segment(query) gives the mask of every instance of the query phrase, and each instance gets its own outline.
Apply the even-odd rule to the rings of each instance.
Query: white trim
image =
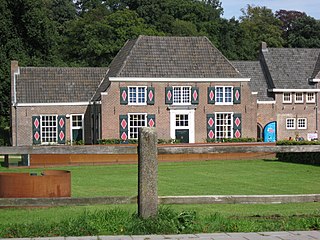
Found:
[[[102,92],[99,94],[104,95],[108,95],[108,92]]]
[[[290,92],[285,92],[281,95],[283,95],[282,98],[283,96],[282,101],[284,103],[292,103],[293,94]],[[289,94],[289,100],[285,100],[285,94]]]
[[[250,94],[255,95],[259,94],[257,93],[259,92],[253,92]]]
[[[310,81],[316,83],[320,82],[320,79],[310,79]]]
[[[295,95],[295,103],[304,103],[304,94],[301,92],[296,92]],[[301,94],[302,99],[301,100],[297,100],[297,95],[298,93],[302,93]]]
[[[296,123],[297,130],[298,129],[307,129],[307,118],[303,117],[304,118],[297,118]],[[304,120],[304,125],[306,126],[302,127],[299,127],[299,120]]]
[[[178,129],[188,129],[189,131],[189,143],[195,143],[195,111],[194,109],[184,110],[174,110],[170,109],[170,137],[171,139],[175,139],[176,138],[175,134],[175,130]],[[188,120],[189,126],[183,127],[184,128],[178,127],[176,127],[176,115],[178,114],[186,114],[189,116]]]
[[[109,77],[110,82],[249,82],[251,78],[156,78],[136,77]]]
[[[292,92],[290,93],[299,92],[320,92],[320,89],[268,89],[268,92],[273,92],[277,93],[281,92],[279,93],[284,92],[282,93],[287,92]]]
[[[258,99],[257,104],[274,104],[277,102],[275,101],[259,101]]]
[[[147,86],[127,86],[127,94],[128,104],[126,105],[136,106],[147,105]],[[139,103],[138,100],[138,88],[144,88],[144,102]],[[135,89],[136,97],[136,102],[130,102],[130,91],[129,93],[130,88],[135,88],[136,90]]]
[[[138,137],[136,138],[132,138],[130,137],[131,133],[130,129],[131,127],[134,128],[138,128],[138,132],[139,130],[139,128],[143,127],[147,127],[148,125],[147,118],[148,114],[146,113],[129,113],[127,114],[128,120],[127,119],[128,129],[128,139],[138,139]],[[145,125],[146,126],[130,126],[130,116],[132,116],[133,115],[144,115],[145,117],[144,121]]]
[[[20,75],[20,67],[18,67],[17,71],[14,71],[13,82],[13,106],[16,106],[17,104],[17,97],[16,90],[17,80],[17,76]]]
[[[93,103],[91,102],[65,102],[63,103],[17,103],[16,106],[26,107],[39,106],[83,106],[90,105]],[[101,102],[100,103],[101,105]]]
[[[286,118],[286,129],[289,130],[296,129],[296,118]],[[288,122],[289,120],[293,120],[293,127],[288,127]]]
[[[312,100],[308,100],[308,92],[306,95],[306,103],[315,103],[316,101],[316,96],[314,92],[313,94],[313,99]]]
[[[77,129],[82,129],[82,139],[84,142],[84,114],[70,114],[70,120],[69,118],[70,124],[70,141],[72,146],[73,142],[73,135],[72,130]],[[80,127],[73,127],[73,123],[72,118],[74,116],[81,116],[82,118],[81,117],[82,122],[82,126]]]

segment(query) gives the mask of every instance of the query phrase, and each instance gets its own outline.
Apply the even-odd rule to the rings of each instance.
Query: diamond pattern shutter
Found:
[[[207,114],[206,118],[207,134],[207,139],[214,139],[215,137],[215,114]]]
[[[147,126],[150,127],[154,127],[156,126],[156,122],[155,118],[156,118],[155,114],[148,114],[147,117]]]
[[[126,87],[120,87],[120,104],[123,105],[127,105],[128,103],[128,88]]]
[[[58,115],[57,122],[58,120],[58,144],[65,144],[66,140],[66,119],[65,115]]]
[[[234,138],[241,138],[242,136],[242,130],[241,132],[242,124],[241,113],[234,113],[233,116],[233,134]]]
[[[126,115],[120,115],[119,118],[119,123],[120,135],[120,139],[123,141],[127,141],[128,139],[128,116]]]
[[[199,88],[197,87],[192,87],[191,90],[191,104],[199,104]]]
[[[215,104],[215,87],[208,87],[208,104]]]
[[[150,105],[154,105],[155,101],[155,91],[154,87],[148,87],[147,90],[147,104]]]
[[[233,90],[233,103],[236,104],[240,104],[241,102],[241,88],[239,87],[234,87]]]
[[[40,123],[40,116],[32,116],[32,132],[33,144],[38,145],[36,144],[41,144],[41,140]]]
[[[173,104],[173,87],[166,87],[165,90],[165,104],[166,104],[170,105]]]

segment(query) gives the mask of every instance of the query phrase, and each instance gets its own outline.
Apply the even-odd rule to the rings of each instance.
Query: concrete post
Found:
[[[138,215],[145,219],[150,217],[154,217],[157,215],[158,205],[158,201],[157,178],[158,172],[157,149],[157,135],[155,129],[153,128],[144,127],[139,129],[139,134],[138,157]]]

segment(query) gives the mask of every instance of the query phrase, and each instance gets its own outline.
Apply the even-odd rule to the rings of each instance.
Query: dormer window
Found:
[[[304,99],[303,101],[303,93],[302,92],[299,92],[295,93],[295,103],[303,103]]]
[[[292,103],[292,94],[290,93],[283,93],[283,103]]]
[[[308,92],[306,95],[306,102],[309,103],[315,103],[315,93],[311,92]]]

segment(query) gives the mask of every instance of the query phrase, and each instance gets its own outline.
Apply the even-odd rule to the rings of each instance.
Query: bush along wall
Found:
[[[320,165],[320,152],[303,152],[299,153],[277,153],[276,156],[277,157],[279,161],[289,162],[306,164],[319,165]],[[283,141],[279,141],[278,140],[277,145],[320,145],[320,141],[291,141],[285,140]]]

